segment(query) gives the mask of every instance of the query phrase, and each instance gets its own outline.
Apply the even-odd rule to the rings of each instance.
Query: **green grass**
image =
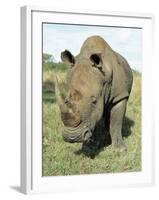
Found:
[[[58,63],[57,66],[52,69],[44,68],[43,79],[43,163],[42,169],[43,171],[43,176],[71,175],[83,174],[102,173],[128,172],[137,171],[141,171],[141,77],[140,73],[133,72],[134,76],[134,80],[133,87],[129,100],[127,108],[126,117],[123,128],[124,141],[129,149],[125,152],[114,152],[110,145],[101,149],[93,159],[89,156],[84,154],[82,150],[81,151],[82,144],[70,144],[63,141],[61,132],[63,125],[60,118],[59,111],[54,95],[54,85],[52,81],[53,74],[57,73],[60,78],[62,83],[65,78],[66,67],[62,68],[60,64],[60,67],[58,71]]]

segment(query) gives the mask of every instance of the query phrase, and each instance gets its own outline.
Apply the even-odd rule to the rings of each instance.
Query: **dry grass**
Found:
[[[127,152],[114,152],[110,145],[101,149],[98,153],[93,159],[90,157],[85,155],[81,150],[81,144],[70,144],[63,141],[61,133],[63,125],[61,121],[59,113],[59,109],[56,103],[54,96],[54,92],[53,75],[56,74],[60,79],[62,83],[65,79],[65,71],[50,70],[44,71],[43,78],[44,83],[43,86],[43,176],[67,175],[82,174],[103,173],[118,172],[122,172],[141,171],[141,75],[135,72],[134,75],[134,80],[132,92],[129,100],[123,130],[124,140],[128,148]],[[50,89],[47,84],[50,81]]]

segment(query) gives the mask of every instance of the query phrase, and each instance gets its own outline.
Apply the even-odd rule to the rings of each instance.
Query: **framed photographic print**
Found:
[[[122,186],[135,186],[152,185],[154,174],[153,161],[154,157],[153,140],[153,97],[152,84],[153,78],[151,73],[153,69],[152,58],[152,39],[153,17],[149,14],[139,14],[91,11],[67,11],[62,9],[58,10],[48,8],[30,7],[26,6],[21,8],[21,189],[24,193],[51,192],[73,191]]]

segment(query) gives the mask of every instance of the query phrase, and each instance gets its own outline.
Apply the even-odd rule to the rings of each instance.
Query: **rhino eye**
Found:
[[[97,103],[97,98],[95,96],[91,96],[92,103],[95,104]]]

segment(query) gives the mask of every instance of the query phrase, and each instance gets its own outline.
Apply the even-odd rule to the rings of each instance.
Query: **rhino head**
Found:
[[[91,138],[96,125],[102,117],[103,113],[106,95],[105,92],[108,84],[107,84],[112,74],[110,70],[104,67],[104,63],[101,54],[92,54],[88,56],[79,55],[75,57],[67,50],[61,53],[61,58],[63,62],[69,64],[70,68],[68,72],[67,80],[68,86],[68,93],[65,99],[61,96],[61,93],[59,87],[58,80],[56,80],[55,87],[55,91],[56,97],[61,113],[61,118],[63,122],[64,126],[63,133],[63,137],[66,142],[88,142]]]

